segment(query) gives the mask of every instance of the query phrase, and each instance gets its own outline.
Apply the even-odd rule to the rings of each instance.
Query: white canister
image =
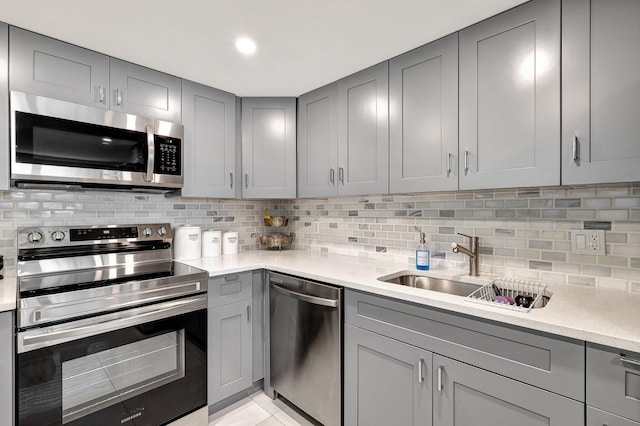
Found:
[[[201,228],[197,226],[184,225],[186,226],[181,226],[175,229],[174,234],[174,260],[195,260],[201,258]]]
[[[222,240],[221,242],[222,236],[221,231],[205,230],[202,234],[202,257],[214,257],[221,255]]]
[[[239,240],[237,232],[226,232],[223,234],[222,255],[233,254],[237,254],[239,250]]]

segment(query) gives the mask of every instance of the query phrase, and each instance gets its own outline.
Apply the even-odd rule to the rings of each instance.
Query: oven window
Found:
[[[184,377],[185,373],[185,362],[184,353],[185,349],[184,330],[178,330],[82,357],[62,362],[62,423],[64,424],[82,417],[125,399],[135,396]]]

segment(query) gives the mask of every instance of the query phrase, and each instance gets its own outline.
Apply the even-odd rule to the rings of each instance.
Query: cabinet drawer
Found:
[[[588,405],[599,408],[635,421],[640,421],[640,354],[592,344],[588,344],[586,360],[586,378],[587,382],[586,399]]]
[[[231,303],[235,303],[240,301],[251,300],[252,296],[252,272],[242,272],[244,273],[232,274],[218,277],[210,278],[208,285],[208,304],[209,308],[226,305]]]
[[[586,426],[640,426],[640,423],[626,419],[598,409],[588,406],[587,409],[587,417]]]
[[[448,356],[479,367],[584,402],[584,342],[558,337],[551,337],[543,333],[455,314],[435,309],[363,293],[347,291],[345,296],[346,304],[345,322],[361,327],[442,355]]]

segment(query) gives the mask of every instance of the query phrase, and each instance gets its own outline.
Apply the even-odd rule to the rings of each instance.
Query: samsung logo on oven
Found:
[[[136,418],[141,416],[142,414],[142,412],[138,412],[134,414],[125,418],[121,419],[121,424],[123,424],[132,420]]]

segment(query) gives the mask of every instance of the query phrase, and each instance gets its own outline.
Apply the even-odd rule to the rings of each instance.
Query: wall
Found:
[[[455,234],[460,233],[480,236],[481,253],[480,268],[482,272],[535,280],[613,288],[640,293],[640,184],[603,186],[555,187],[485,191],[468,191],[405,195],[353,197],[289,201],[269,204],[270,208],[295,219],[289,228],[296,233],[297,248],[317,252],[339,253],[371,258],[388,259],[414,264],[414,250],[421,230],[425,232],[432,252],[432,264],[439,267],[468,269],[466,255],[452,253],[450,242],[461,243],[468,247],[467,239]],[[570,253],[570,229],[605,228],[607,256],[574,255]],[[313,222],[319,222],[319,235],[313,232]]]

